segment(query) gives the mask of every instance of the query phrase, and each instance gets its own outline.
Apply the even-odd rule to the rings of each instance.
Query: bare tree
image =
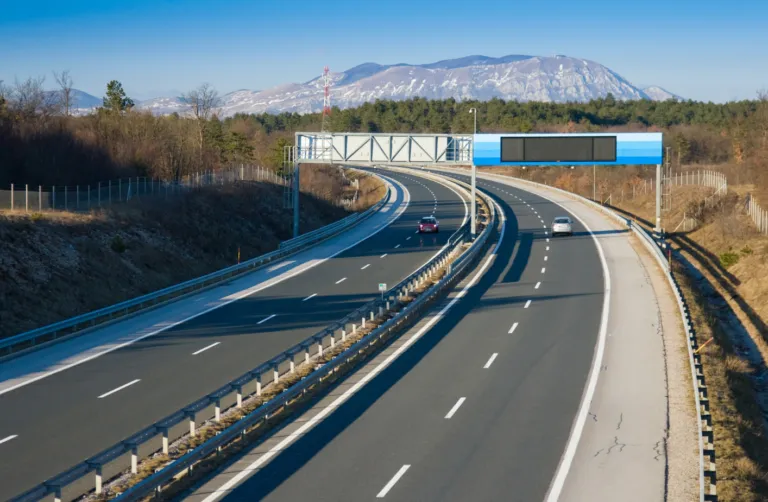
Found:
[[[37,115],[47,116],[51,115],[55,112],[57,104],[57,98],[51,93],[47,93],[43,88],[45,77],[30,77],[23,81],[16,79],[10,93],[9,105],[11,109],[21,116],[31,117]]]
[[[197,121],[198,125],[199,145],[201,158],[203,148],[205,123],[216,113],[221,105],[221,100],[215,88],[208,83],[204,83],[196,88],[182,95],[181,100],[188,108]]]
[[[69,70],[65,70],[59,73],[55,71],[53,73],[55,79],[60,88],[59,93],[59,103],[65,115],[68,116],[71,114],[71,110],[73,106],[74,92],[73,85],[73,81],[69,74]]]

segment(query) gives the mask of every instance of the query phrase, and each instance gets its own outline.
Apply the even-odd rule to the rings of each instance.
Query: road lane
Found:
[[[578,237],[547,240],[539,215],[550,221],[565,210],[542,198],[523,191],[487,183],[499,198],[508,220],[505,237],[489,270],[464,298],[406,352],[324,420],[222,498],[227,501],[254,500],[294,501],[311,489],[315,500],[362,500],[373,496],[403,464],[411,465],[409,471],[386,494],[388,500],[542,500],[562,456],[592,362],[604,297],[602,267],[593,241],[579,223],[574,224]],[[473,361],[488,361],[488,354],[498,354],[488,370]],[[539,272],[545,256],[550,256],[546,277]]]
[[[6,431],[18,435],[12,451],[0,450],[0,500],[15,495],[56,474],[214,390],[298,342],[377,295],[378,282],[395,284],[435,254],[466,218],[466,206],[456,193],[441,184],[407,175],[392,173],[387,175],[403,183],[410,192],[411,202],[403,215],[386,229],[322,264],[290,279],[153,336],[0,396],[0,408],[15,411],[0,415],[0,436]],[[435,204],[444,232],[407,241],[420,217],[432,209]],[[106,406],[96,396],[137,379],[141,380],[131,388],[115,395],[117,405]],[[191,352],[216,343],[221,344],[205,358],[192,358]],[[386,251],[385,257],[361,272],[361,267]],[[318,295],[307,302],[301,300],[311,294]],[[349,278],[339,284],[333,284],[341,277]]]

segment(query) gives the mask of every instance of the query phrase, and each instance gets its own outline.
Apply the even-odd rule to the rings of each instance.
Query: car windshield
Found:
[[[567,218],[556,218],[555,221],[556,224],[565,224],[570,223],[570,220]]]
[[[421,223],[424,224],[433,224],[435,223],[435,219],[434,218],[426,217],[421,219]]]

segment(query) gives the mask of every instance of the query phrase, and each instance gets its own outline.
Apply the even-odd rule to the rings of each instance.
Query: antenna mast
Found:
[[[324,93],[323,110],[321,132],[327,132],[330,125],[330,116],[331,112],[330,97],[330,77],[329,70],[328,66],[325,66],[323,75]]]

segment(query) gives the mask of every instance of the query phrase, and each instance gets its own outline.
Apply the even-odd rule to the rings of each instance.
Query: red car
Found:
[[[419,225],[419,233],[423,233],[427,232],[432,233],[439,233],[439,223],[437,219],[431,216],[429,217],[424,217],[420,220]]]

